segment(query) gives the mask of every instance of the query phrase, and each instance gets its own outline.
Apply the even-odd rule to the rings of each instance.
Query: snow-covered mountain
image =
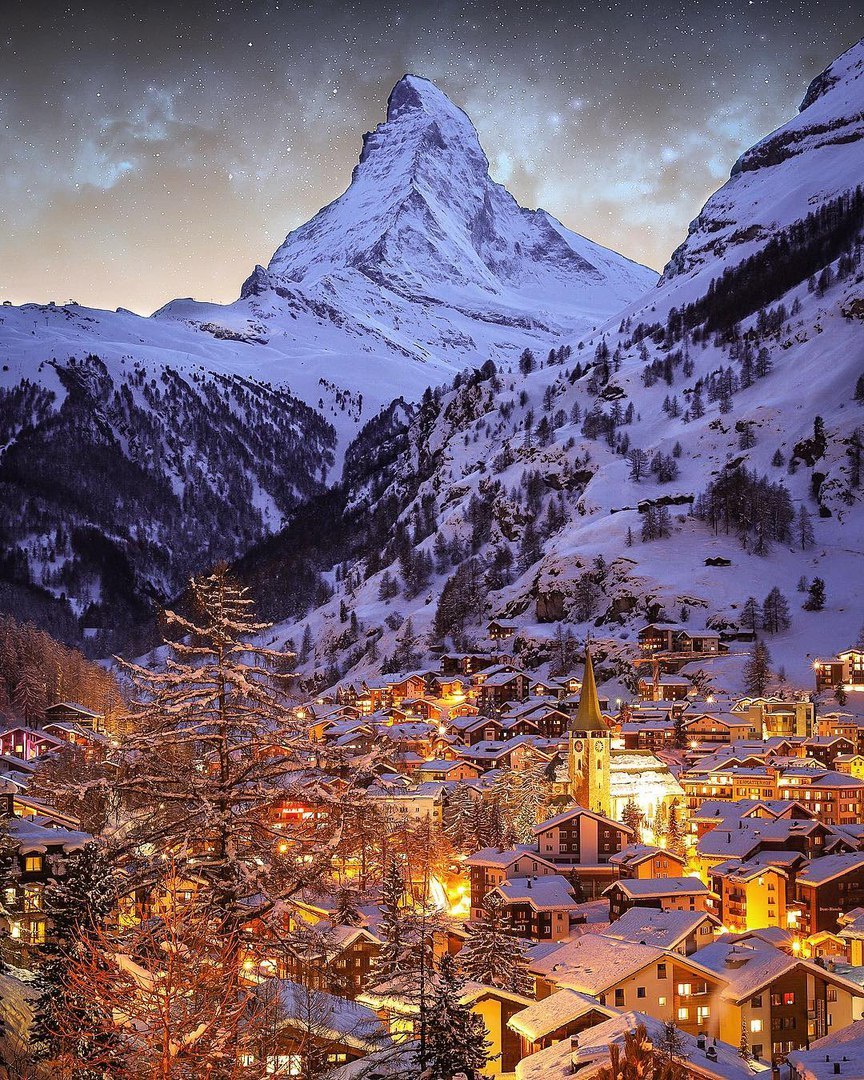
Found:
[[[330,478],[352,436],[383,405],[400,396],[410,401],[467,367],[484,363],[512,364],[526,347],[544,352],[597,325],[656,282],[655,273],[570,232],[543,211],[524,210],[489,176],[488,163],[470,121],[439,89],[419,77],[405,76],[390,95],[386,120],[367,138],[347,192],[287,238],[266,268],[256,267],[230,306],[175,299],[148,318],[63,304],[0,308],[0,390],[4,414],[0,434],[0,517],[9,523],[0,534],[0,603],[11,585],[19,611],[44,590],[97,624],[114,619],[120,594],[131,594],[134,604],[171,594],[200,559],[235,555],[275,530]],[[93,533],[102,537],[107,550],[94,559]]]
[[[638,623],[662,616],[735,630],[749,595],[760,603],[776,585],[791,608],[791,627],[768,638],[777,666],[805,686],[811,658],[854,643],[864,618],[864,189],[864,42],[857,43],[812,82],[798,115],[744,154],[692,225],[655,288],[599,327],[524,376],[507,362],[428,396],[412,416],[386,414],[365,433],[371,443],[349,452],[349,488],[329,556],[341,560],[334,599],[305,618],[281,625],[276,638],[300,643],[307,625],[320,645],[305,667],[365,673],[387,660],[398,665],[436,637],[433,622],[446,580],[468,598],[449,625],[473,635],[490,615],[516,619],[535,658],[563,622],[580,635],[591,626],[627,653]],[[276,542],[243,569],[259,587],[292,567],[291,554]],[[822,611],[804,610],[805,588],[816,576],[827,582],[827,604]],[[734,655],[717,677],[733,690],[742,664]],[[404,648],[408,616],[417,647]],[[644,453],[644,466],[633,468],[632,451]],[[358,464],[365,459],[384,463],[372,472]],[[268,595],[269,614],[278,613],[278,598]]]

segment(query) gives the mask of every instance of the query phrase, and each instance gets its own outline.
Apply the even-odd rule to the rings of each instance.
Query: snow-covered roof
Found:
[[[614,1011],[601,1005],[591,996],[568,989],[563,989],[533,1004],[517,1013],[508,1020],[508,1027],[532,1042],[537,1042],[592,1011],[607,1017],[614,1015]]]
[[[855,996],[864,997],[864,990],[838,974],[799,958],[790,955],[761,938],[752,935],[743,941],[716,941],[695,952],[690,959],[718,974],[726,984],[722,991],[722,995],[732,1001],[739,1002],[755,994],[799,965],[816,975],[846,989]]]
[[[574,900],[573,887],[563,876],[555,874],[536,877],[518,877],[507,879],[494,888],[498,892],[510,903],[519,904],[528,904],[536,911],[575,910],[580,905]]]
[[[619,887],[630,899],[639,899],[680,895],[709,895],[711,891],[698,877],[692,876],[657,879],[621,879],[613,883],[604,890],[604,895]]]
[[[716,919],[707,912],[669,911],[633,906],[603,932],[603,936],[617,940],[626,941],[668,949],[673,949],[699,928],[704,923],[719,925]]]
[[[50,849],[60,846],[65,853],[80,850],[94,838],[89,833],[61,828],[46,827],[34,818],[13,818],[8,823],[9,834],[21,854],[35,853],[44,854]]]
[[[864,868],[864,852],[853,852],[841,854],[828,855],[813,860],[798,872],[797,881],[804,885],[817,886],[849,872]]]
[[[266,999],[269,994],[277,994],[279,1004],[279,1025],[308,1027],[310,1012],[314,1017],[315,1035],[324,1036],[364,1052],[383,1048],[390,1040],[379,1018],[373,1010],[357,1002],[319,990],[310,990],[289,980],[267,980],[259,985],[257,992]]]
[[[632,943],[619,943],[597,933],[586,933],[575,939],[562,944],[542,957],[529,959],[529,967],[533,973],[561,987],[596,996],[652,964],[663,961],[669,954],[660,948]]]

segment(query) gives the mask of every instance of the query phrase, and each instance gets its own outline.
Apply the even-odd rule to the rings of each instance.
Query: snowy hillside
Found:
[[[0,516],[12,523],[0,533],[0,603],[9,608],[53,597],[91,627],[170,596],[191,572],[218,557],[234,557],[276,530],[339,469],[347,443],[379,408],[399,396],[410,402],[463,369],[490,359],[509,364],[527,347],[545,351],[573,333],[587,332],[656,282],[656,274],[567,230],[544,212],[523,210],[491,177],[471,121],[429,82],[407,75],[391,93],[386,121],[367,137],[349,189],[285,240],[266,270],[256,267],[235,304],[223,306],[176,299],[149,318],[83,308],[74,303],[0,308],[0,386],[5,424],[0,434]],[[92,535],[101,535],[109,552],[94,557]]]
[[[320,645],[305,670],[365,672],[415,659],[443,633],[480,640],[484,620],[499,615],[518,621],[528,652],[551,639],[562,621],[579,635],[589,628],[627,650],[645,619],[663,617],[729,629],[741,626],[743,605],[752,594],[760,604],[776,585],[789,603],[792,626],[767,637],[776,665],[803,686],[812,685],[811,657],[850,645],[864,622],[864,266],[862,262],[864,151],[864,43],[857,44],[812,83],[799,115],[742,156],[726,185],[709,200],[667,268],[659,287],[593,333],[570,338],[571,351],[536,356],[536,369],[524,374],[510,361],[427,398],[403,435],[404,450],[382,477],[357,476],[346,500],[347,521],[377,521],[372,550],[357,542],[338,571],[335,597],[306,620],[280,626],[277,638],[300,643],[307,625]],[[817,576],[827,583],[825,610],[804,611],[805,587]],[[741,667],[733,655],[717,677],[733,690]],[[438,602],[446,581],[462,600],[441,615]],[[387,504],[390,516],[385,528],[379,508]]]

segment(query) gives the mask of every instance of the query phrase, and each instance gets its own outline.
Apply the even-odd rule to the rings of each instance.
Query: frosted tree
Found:
[[[824,580],[818,577],[814,577],[810,584],[807,599],[803,606],[805,610],[812,611],[820,611],[824,609],[826,600],[826,588]]]
[[[471,925],[465,945],[458,955],[460,969],[467,979],[493,986],[511,992],[529,995],[533,992],[533,980],[528,971],[527,961],[522,940],[508,932],[504,924],[505,905],[503,899],[497,893],[491,892],[485,898],[483,904],[483,915]]]
[[[123,665],[133,684],[135,698],[130,717],[132,729],[116,753],[119,765],[115,788],[126,812],[119,834],[130,849],[167,853],[205,880],[215,902],[224,913],[227,928],[262,917],[301,888],[318,883],[329,873],[331,857],[341,842],[346,812],[353,802],[350,788],[337,798],[315,777],[324,775],[328,763],[321,750],[309,742],[302,718],[286,706],[286,654],[258,647],[250,640],[270,627],[256,620],[250,599],[223,566],[207,577],[191,581],[192,616],[166,612],[166,622],[179,638],[169,643],[164,670],[151,671],[131,662]],[[282,807],[297,802],[317,812],[285,820]],[[318,762],[318,773],[303,770],[311,759]]]
[[[463,784],[456,784],[449,790],[444,811],[444,831],[458,852],[469,853],[477,848],[476,839],[473,827],[475,799]]]
[[[744,628],[754,632],[762,627],[762,608],[754,597],[750,596],[743,605],[741,612],[740,624]]]
[[[71,1056],[80,1068],[80,1075],[101,1076],[97,1067],[111,1060],[118,1049],[117,1034],[99,1013],[98,1005],[71,974],[89,951],[88,936],[99,933],[118,902],[121,876],[101,845],[93,841],[68,859],[64,873],[46,887],[43,899],[45,915],[51,922],[51,934],[42,951],[35,982],[37,993],[31,1039],[38,1058],[48,1061]]]
[[[635,840],[639,840],[641,834],[641,830],[644,820],[644,816],[637,803],[630,797],[622,810],[621,822],[626,826],[632,830]]]
[[[684,851],[685,831],[680,816],[680,811],[677,803],[673,802],[669,809],[668,816],[668,821],[665,834],[665,845],[668,850],[680,856]]]
[[[461,1001],[464,985],[454,957],[446,952],[441,959],[431,1003],[425,1018],[425,1046],[421,1061],[427,1067],[430,1080],[451,1080],[461,1072],[470,1080],[476,1080],[489,1058],[485,1026],[481,1017]]]
[[[748,694],[756,696],[763,696],[767,689],[771,676],[771,657],[767,645],[761,641],[757,641],[754,645],[745,664],[743,675],[746,690]]]
[[[380,904],[381,916],[377,935],[381,941],[381,947],[370,971],[370,984],[374,986],[390,982],[412,966],[412,929],[406,909],[406,890],[402,871],[397,860],[393,857],[386,867],[382,887],[382,896]]]

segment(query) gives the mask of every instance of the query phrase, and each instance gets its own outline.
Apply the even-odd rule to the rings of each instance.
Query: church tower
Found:
[[[600,707],[589,643],[586,647],[585,670],[577,713],[570,721],[568,733],[568,766],[571,797],[575,803],[604,816],[611,817],[611,795],[610,780],[611,740],[610,731],[603,719]]]

